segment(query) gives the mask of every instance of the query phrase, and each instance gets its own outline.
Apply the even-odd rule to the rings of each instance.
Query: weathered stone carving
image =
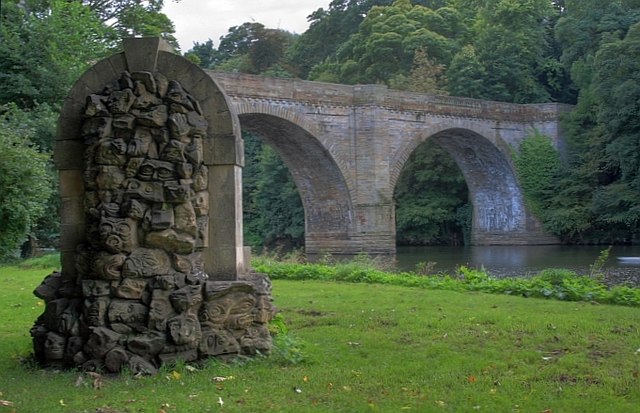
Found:
[[[37,360],[45,365],[117,372],[127,368],[135,373],[154,374],[162,363],[216,356],[250,355],[269,351],[271,343],[267,325],[275,313],[268,279],[257,275],[239,281],[210,281],[204,270],[203,248],[209,247],[209,200],[215,188],[208,188],[208,169],[204,162],[204,148],[208,125],[199,104],[178,81],[168,79],[160,73],[138,71],[122,73],[118,81],[87,97],[80,137],[85,144],[83,177],[85,192],[85,243],[77,246],[75,260],[76,280],[65,280],[58,272],[46,278],[34,293],[46,302],[46,308],[31,330]]]

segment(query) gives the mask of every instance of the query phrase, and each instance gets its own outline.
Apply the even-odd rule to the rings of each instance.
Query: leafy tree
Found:
[[[594,64],[594,75],[595,93],[599,103],[598,121],[602,126],[602,144],[604,148],[603,167],[608,181],[595,191],[592,209],[606,224],[627,227],[636,233],[640,227],[640,120],[637,116],[640,112],[640,40],[640,23],[635,23],[629,29],[624,39],[611,41],[599,48]]]
[[[447,95],[446,86],[446,78],[444,74],[444,65],[435,63],[428,55],[427,51],[423,47],[415,52],[413,62],[413,66],[409,75],[397,74],[391,77],[389,81],[389,87],[400,90],[406,90],[423,93],[443,95]]]
[[[45,103],[54,108],[58,108],[71,86],[95,59],[106,55],[107,48],[104,42],[106,31],[100,22],[90,10],[78,3],[61,0],[52,0],[48,7],[35,8],[27,7],[22,2],[6,1],[1,3],[0,46],[0,53],[3,57],[0,61],[0,103],[14,102],[22,108],[33,108],[39,103]]]
[[[6,259],[14,256],[18,248],[25,240],[37,219],[41,217],[51,194],[51,176],[49,164],[49,154],[40,152],[37,146],[32,143],[32,138],[36,131],[17,121],[23,117],[16,105],[6,106],[0,107],[0,259]]]
[[[304,241],[304,210],[294,182],[287,168],[280,159],[275,151],[270,146],[262,144],[256,137],[245,134],[245,153],[248,161],[245,166],[243,183],[244,207],[247,240],[253,245],[295,247],[302,245]]]
[[[311,74],[311,79],[335,76],[343,83],[389,83],[394,76],[408,76],[412,68],[416,51],[427,50],[431,59],[437,64],[447,65],[457,48],[457,41],[452,36],[462,27],[458,13],[454,9],[442,8],[435,11],[420,5],[413,5],[407,0],[396,0],[391,6],[376,6],[371,9],[354,34],[338,50],[334,61],[328,60],[314,68]]]
[[[219,64],[222,58],[220,52],[215,48],[212,40],[210,39],[203,43],[195,42],[193,46],[189,51],[185,53],[184,57],[192,61],[206,69],[210,69]]]
[[[517,174],[528,205],[532,212],[543,220],[547,220],[548,201],[555,189],[554,185],[563,170],[559,154],[548,137],[536,131],[520,144],[519,152],[514,155]]]
[[[485,72],[483,98],[494,100],[522,103],[543,102],[549,100],[549,94],[539,82],[539,74],[544,65],[546,45],[544,22],[551,15],[552,11],[548,0],[487,0],[479,10],[474,27],[476,34],[474,45],[477,57]]]
[[[394,196],[396,204],[396,227],[398,244],[441,244],[458,245],[464,242],[464,222],[471,212],[468,207],[466,213],[456,216],[456,211],[464,209],[468,198],[468,192],[463,176],[452,158],[439,146],[426,142],[416,149],[407,162],[396,185]]]
[[[234,71],[253,74],[264,74],[268,72],[273,75],[287,77],[291,76],[287,70],[288,65],[285,53],[294,39],[294,34],[278,29],[266,29],[263,24],[247,22],[239,26],[232,26],[226,36],[221,37],[221,43],[216,51],[213,47],[213,42],[210,40],[203,45],[197,44],[186,54],[200,63],[204,67],[225,71]]]
[[[164,5],[164,0],[74,0],[93,12],[110,30],[110,36],[116,46],[122,38],[146,36],[163,38],[173,45],[176,49],[179,49],[177,41],[173,35],[175,31],[173,24],[169,18],[161,11]],[[172,0],[178,3],[179,0]]]
[[[475,49],[472,45],[466,45],[455,55],[447,72],[447,78],[449,79],[448,86],[449,93],[456,96],[461,96],[473,98],[483,98],[487,93],[486,91],[485,80],[487,76],[486,69],[481,63],[476,54]]]

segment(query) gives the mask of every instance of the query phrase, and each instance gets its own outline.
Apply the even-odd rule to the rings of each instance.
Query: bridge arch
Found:
[[[305,245],[307,250],[321,251],[326,243],[333,245],[341,241],[348,242],[353,232],[354,213],[349,186],[338,163],[312,131],[304,127],[305,121],[296,113],[276,108],[249,104],[237,106],[241,128],[254,134],[274,148],[290,171],[300,195],[305,213]]]
[[[429,140],[446,150],[458,165],[465,179],[473,209],[471,244],[510,244],[519,243],[524,234],[529,235],[531,229],[539,226],[536,220],[528,213],[510,156],[508,145],[498,137],[487,138],[482,131],[456,127],[417,133],[408,143],[398,156],[392,171],[391,183],[394,189],[402,170],[411,153],[421,144]]]

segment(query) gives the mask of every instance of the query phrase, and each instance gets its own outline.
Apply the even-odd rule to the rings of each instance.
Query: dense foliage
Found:
[[[58,202],[50,159],[57,116],[63,101],[73,84],[88,67],[117,49],[122,36],[140,35],[161,36],[176,43],[172,37],[173,25],[161,11],[163,1],[116,0],[100,1],[34,0],[9,0],[0,2],[0,114],[1,118],[0,177],[0,241],[0,258],[14,255],[29,233],[44,242],[54,240],[58,229]]]
[[[23,114],[14,106],[1,106],[0,111],[0,227],[0,260],[14,257],[17,249],[25,240],[25,235],[29,233],[33,224],[42,216],[46,209],[46,204],[52,192],[52,182],[49,161],[49,154],[41,152],[33,142],[36,130],[23,120]]]
[[[598,280],[596,276],[579,275],[569,270],[557,269],[546,269],[531,277],[503,278],[495,278],[484,271],[465,267],[459,267],[456,274],[434,275],[421,275],[414,272],[392,272],[381,270],[365,255],[352,261],[337,263],[303,263],[279,261],[266,257],[254,258],[253,265],[256,270],[267,275],[273,279],[337,281],[355,283],[386,284],[420,288],[459,291],[477,291],[495,294],[502,294],[572,301],[582,301],[633,306],[640,307],[640,289],[624,285],[608,287]]]
[[[640,95],[640,0],[333,0],[328,6],[309,13],[310,28],[299,36],[252,21],[233,27],[216,42],[197,43],[184,55],[206,68],[345,83],[381,83],[397,89],[522,103],[559,102],[577,105],[564,121],[566,144],[559,155],[535,136],[514,159],[530,205],[548,229],[569,243],[625,243],[640,239],[640,124],[638,118]],[[119,37],[133,35],[160,35],[176,45],[171,21],[161,12],[164,1],[114,0],[105,1],[13,0],[2,1],[0,19],[0,104],[13,103],[19,111],[29,114],[36,133],[20,136],[49,151],[53,133],[50,126],[69,87],[88,66],[117,48]],[[458,244],[469,226],[471,207],[468,203],[466,186],[456,165],[447,156],[435,156],[429,141],[413,155],[396,187],[398,239],[402,242]],[[304,214],[293,184],[275,150],[262,147],[247,151],[245,224],[251,244],[287,243],[297,245],[303,240]],[[49,229],[55,224],[42,222]]]

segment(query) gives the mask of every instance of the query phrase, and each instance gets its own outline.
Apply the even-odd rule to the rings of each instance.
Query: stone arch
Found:
[[[234,107],[239,117],[245,119],[249,118],[244,115],[262,115],[280,119],[286,123],[292,125],[292,129],[299,130],[306,138],[307,142],[328,153],[332,163],[331,167],[338,168],[341,178],[348,189],[349,193],[353,194],[355,186],[349,172],[349,168],[345,163],[344,158],[332,153],[332,149],[331,145],[326,145],[321,139],[324,135],[316,122],[311,122],[307,116],[299,111],[293,110],[265,101],[257,101],[253,100],[247,101],[235,101]]]
[[[210,218],[208,235],[211,242],[203,251],[205,270],[215,279],[235,279],[237,274],[243,271],[241,201],[241,169],[243,157],[239,123],[236,115],[222,89],[201,69],[187,60],[175,54],[169,45],[157,38],[132,38],[123,40],[124,52],[118,53],[97,63],[81,76],[64,101],[59,120],[54,155],[54,160],[59,173],[62,208],[65,212],[61,218],[61,254],[63,275],[72,278],[75,274],[75,264],[76,247],[85,241],[85,229],[83,173],[83,158],[84,144],[80,138],[84,111],[87,96],[99,92],[107,85],[117,81],[124,72],[144,71],[153,73],[158,72],[170,79],[180,79],[181,83],[199,103],[208,124],[207,135],[204,141],[204,162],[209,168],[209,186],[218,188],[217,193],[209,195]]]
[[[507,145],[499,138],[493,140],[486,137],[481,132],[465,128],[445,128],[429,134],[417,134],[398,156],[392,170],[392,188],[395,187],[401,171],[409,156],[417,147],[428,139],[445,149],[454,159],[461,171],[467,184],[473,208],[471,243],[488,245],[531,243],[532,231],[541,243],[549,243],[550,237],[543,232],[538,221],[527,211],[521,189],[508,153]]]
[[[241,109],[239,117],[242,129],[254,133],[275,149],[289,169],[300,194],[305,212],[305,243],[307,252],[318,252],[322,250],[321,245],[328,239],[334,243],[349,239],[353,231],[353,208],[350,195],[350,191],[341,169],[329,152],[308,129],[304,128],[290,116],[286,117],[263,113],[247,113]]]

